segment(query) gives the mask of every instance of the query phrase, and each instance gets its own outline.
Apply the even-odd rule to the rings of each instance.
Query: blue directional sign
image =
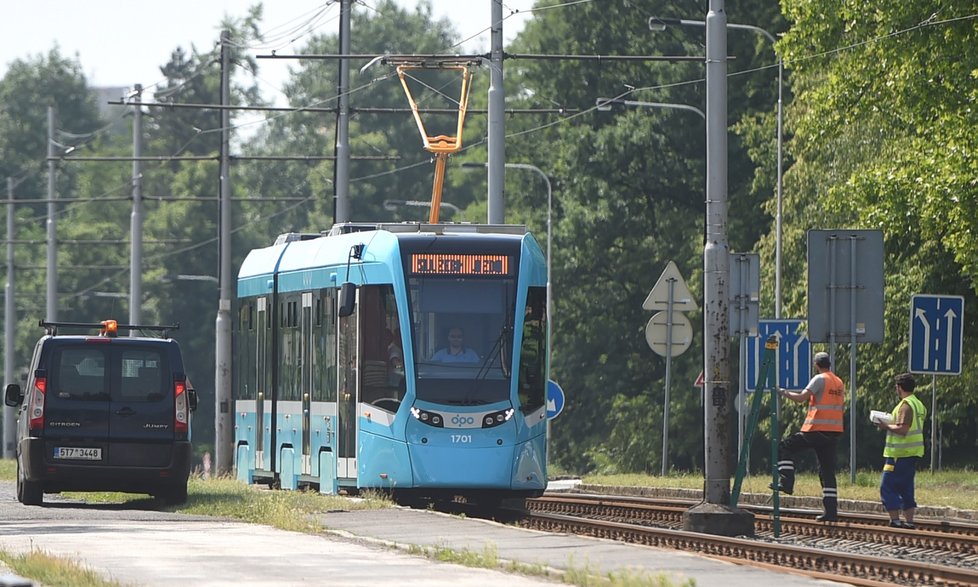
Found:
[[[909,370],[913,373],[921,373],[961,375],[963,337],[963,311],[964,301],[962,296],[946,296],[922,294],[912,295],[910,322],[909,349]]]
[[[561,412],[565,404],[565,396],[561,387],[553,380],[548,380],[547,391],[547,400],[546,411],[547,419],[555,419]]]
[[[799,319],[783,319],[781,320],[760,320],[758,324],[758,336],[746,338],[747,352],[746,390],[754,392],[762,359],[764,342],[769,336],[778,336],[779,344],[777,355],[775,382],[778,387],[791,390],[803,390],[811,378],[811,343],[801,328],[803,321]]]

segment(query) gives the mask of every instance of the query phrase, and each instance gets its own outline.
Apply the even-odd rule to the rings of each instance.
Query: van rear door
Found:
[[[108,411],[111,385],[110,353],[109,344],[86,344],[79,341],[66,344],[56,344],[51,351],[51,360],[46,362],[48,382],[44,411],[45,426],[44,431],[46,458],[54,462],[77,464],[103,464],[108,457],[109,415]]]
[[[113,444],[108,464],[122,466],[164,467],[170,464],[172,446],[175,436],[173,383],[165,345],[155,344],[135,345],[117,345],[113,358],[118,367],[118,385],[114,387],[109,412],[109,434]]]

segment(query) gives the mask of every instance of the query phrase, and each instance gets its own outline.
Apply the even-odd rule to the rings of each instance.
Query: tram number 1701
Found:
[[[450,436],[453,443],[470,443],[472,440],[472,436],[467,434],[461,435],[454,434]]]

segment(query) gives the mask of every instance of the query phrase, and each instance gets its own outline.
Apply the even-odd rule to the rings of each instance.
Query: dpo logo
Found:
[[[482,414],[456,413],[454,414],[445,414],[445,419],[446,427],[453,428],[476,428],[481,426],[482,420]]]

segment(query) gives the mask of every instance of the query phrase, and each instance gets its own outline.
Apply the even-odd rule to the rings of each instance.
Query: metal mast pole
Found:
[[[47,282],[46,295],[46,321],[57,321],[57,290],[58,284],[57,261],[56,220],[56,174],[54,133],[55,127],[55,111],[53,106],[49,106],[47,110],[48,134],[48,180],[47,231],[47,265],[46,278]]]
[[[722,0],[710,0],[710,10],[706,19],[707,144],[706,243],[704,249],[704,284],[705,330],[704,335],[705,375],[705,502],[713,504],[728,504],[730,497],[730,477],[728,451],[730,408],[728,308],[727,278],[729,270],[729,249],[727,239],[727,149],[726,16]]]
[[[220,196],[219,233],[219,256],[220,294],[216,325],[215,418],[215,466],[217,476],[231,472],[233,460],[232,455],[233,435],[230,405],[231,401],[231,379],[230,372],[231,350],[231,264],[231,235],[230,226],[231,220],[229,164],[230,142],[230,109],[224,108],[221,112]],[[221,35],[221,106],[230,106],[230,32],[225,30]]]
[[[349,171],[350,161],[349,128],[350,117],[349,110],[349,59],[341,58],[339,62],[339,71],[338,104],[336,142],[335,189],[336,196],[334,216],[334,223],[348,222],[350,218],[349,189]],[[340,55],[350,55],[350,43],[352,8],[352,0],[341,0],[341,6],[339,35]]]
[[[488,93],[489,106],[488,111],[488,224],[504,224],[504,208],[503,191],[505,172],[505,148],[504,143],[505,127],[504,122],[505,94],[503,84],[503,17],[502,0],[492,0],[491,21],[490,87]]]
[[[15,378],[14,369],[15,350],[14,331],[15,320],[14,291],[14,251],[13,247],[14,231],[14,179],[7,177],[7,190],[8,194],[6,224],[6,240],[7,279],[5,285],[4,326],[4,372],[5,384],[13,382]],[[16,457],[15,444],[16,414],[15,407],[4,406],[3,425],[3,458],[11,459]]]
[[[135,108],[133,114],[132,202],[131,223],[130,294],[129,323],[137,325],[141,323],[142,280],[142,233],[143,229],[142,214],[142,184],[141,163],[140,159],[142,155],[142,123],[141,98],[142,88],[141,84],[135,84],[134,89]]]

